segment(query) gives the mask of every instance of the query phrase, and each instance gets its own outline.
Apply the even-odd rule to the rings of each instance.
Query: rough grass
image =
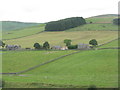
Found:
[[[29,68],[39,64],[43,63],[47,61],[61,56],[64,55],[74,52],[75,51],[7,51],[3,53],[2,58],[2,62],[3,68],[2,70],[4,70],[1,72],[5,73],[9,73],[10,71],[10,73],[14,72],[18,72]]]
[[[112,40],[118,38],[118,32],[116,31],[87,31],[71,32],[66,32],[62,31],[64,32],[46,32],[38,34],[25,37],[17,39],[9,40],[7,40],[3,41],[7,44],[17,44],[22,46],[22,48],[24,48],[28,47],[33,48],[34,43],[38,42],[42,45],[45,41],[48,41],[49,42],[51,46],[58,45],[60,45],[64,46],[65,44],[63,43],[64,39],[70,39],[72,40],[72,44],[85,43],[87,43],[88,44],[91,39],[96,39],[98,42],[98,44],[102,44],[104,43]]]
[[[103,88],[101,87],[108,88],[113,88],[118,87],[118,50],[95,50],[93,51],[86,51],[72,55],[68,57],[63,58],[59,60],[48,64],[41,67],[35,69],[29,72],[23,74],[21,74],[25,76],[3,76],[3,79],[7,82],[15,82],[20,83],[18,82],[27,83],[42,83],[45,85],[60,85],[58,86],[66,85],[78,87],[89,87],[90,85],[94,85],[98,88]]]

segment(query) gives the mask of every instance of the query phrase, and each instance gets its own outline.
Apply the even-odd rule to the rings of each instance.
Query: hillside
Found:
[[[72,87],[77,88],[82,87],[82,88],[86,87],[86,88],[92,85],[96,86],[98,88],[102,88],[102,87],[106,88],[115,87],[113,88],[118,87],[118,50],[91,50],[89,51],[85,51],[65,57],[53,62],[42,66],[25,73],[17,75],[3,75],[3,79],[8,83],[10,83],[5,86],[8,87],[21,87],[21,85],[24,84],[22,87],[65,87],[63,88],[67,87],[71,88]],[[37,58],[33,60],[31,58],[25,62],[25,59],[22,63],[21,59],[15,60],[11,59],[11,60],[15,62],[10,62],[11,67],[10,65],[9,67],[9,59],[4,59],[3,63],[3,65],[7,65],[4,70],[6,69],[6,71],[15,70],[14,67],[16,67],[18,71],[19,69],[20,62],[24,67],[28,67],[30,65],[39,63],[43,62],[43,59],[47,59],[52,55],[48,55],[51,54],[55,57],[56,57],[57,54],[54,54],[50,53],[45,55],[45,51],[29,51],[25,52],[26,54],[24,55],[24,52],[14,52],[14,51],[10,54],[4,54],[4,57],[4,58],[8,58],[6,57],[5,56],[9,56],[10,57],[15,56],[12,53],[16,53],[15,55],[18,55],[19,58],[21,54],[23,56],[22,59],[23,59],[30,58],[25,55],[32,55],[33,58],[37,57]],[[38,57],[39,53],[45,57]],[[60,51],[58,51],[58,56],[60,55]],[[24,68],[20,66],[20,70]],[[49,51],[54,53],[56,51]],[[48,53],[48,51],[47,50],[46,53]],[[31,54],[33,53],[35,53],[36,54]],[[62,52],[66,53],[63,51],[62,51]],[[17,57],[13,58],[15,59]]]
[[[93,16],[94,17],[102,17],[100,18],[105,17],[118,17],[118,14],[105,14],[101,15]]]
[[[105,15],[101,15],[90,17],[85,19],[87,23],[87,24],[73,28],[66,30],[67,31],[117,31],[118,30],[118,26],[113,24],[113,19],[117,18],[117,14],[109,14]]]
[[[40,25],[42,23],[27,23],[14,21],[0,21],[1,24],[2,22],[2,29],[3,31],[14,30],[22,29],[28,27]]]
[[[3,41],[7,44],[17,44],[22,46],[22,48],[24,48],[28,47],[33,48],[33,44],[37,42],[39,42],[41,44],[46,41],[48,41],[49,42],[51,46],[58,45],[64,46],[65,44],[63,43],[64,39],[70,39],[72,40],[72,44],[84,43],[88,44],[89,40],[93,39],[95,38],[98,42],[98,44],[102,44],[106,42],[110,41],[117,38],[118,36],[118,32],[116,31],[78,31],[74,32],[45,32],[37,34],[36,34],[29,36],[21,38],[9,40],[5,40]]]
[[[3,40],[10,39],[14,39],[28,36],[35,34],[40,33],[43,31],[44,31],[45,24],[40,24],[40,25],[29,27],[17,30],[3,31],[2,34],[2,38]]]

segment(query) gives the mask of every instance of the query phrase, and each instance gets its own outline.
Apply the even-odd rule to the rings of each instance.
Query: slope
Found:
[[[57,87],[58,86],[62,86],[63,84],[64,88],[66,86],[73,87],[89,87],[90,85],[94,85],[98,88],[102,88],[102,87],[106,88],[115,87],[113,88],[118,87],[118,65],[118,55],[117,57],[118,50],[95,50],[93,51],[86,51],[72,55],[68,57],[65,57],[56,61],[43,66],[35,69],[29,72],[23,74],[21,75],[26,75],[25,77],[17,76],[10,76],[12,77],[3,76],[3,79],[7,81],[8,82],[14,82],[31,83],[36,83],[36,84],[33,85],[39,85],[38,83],[42,83],[44,85],[52,85]],[[26,80],[27,78],[27,82]]]
[[[63,41],[65,40],[63,39],[70,39],[72,40],[72,44],[84,43],[88,44],[89,42],[89,40],[94,39],[96,39],[98,42],[98,44],[102,44],[106,42],[110,41],[117,38],[118,36],[118,32],[116,31],[79,31],[75,32],[45,32],[38,34],[33,35],[21,38],[9,40],[7,40],[3,41],[7,44],[14,44],[12,45],[16,44],[21,45],[22,48],[24,48],[28,47],[33,48],[33,44],[37,42],[38,42],[42,45],[43,42],[47,41],[49,42],[51,46],[58,45],[60,45],[64,46],[65,45]]]

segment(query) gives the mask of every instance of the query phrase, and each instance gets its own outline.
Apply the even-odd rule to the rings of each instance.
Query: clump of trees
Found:
[[[50,45],[47,41],[43,43],[43,46],[38,43],[34,43],[33,47],[36,49],[49,49],[50,47]]]
[[[45,31],[62,31],[72,28],[85,24],[86,24],[86,22],[84,18],[80,17],[71,17],[73,18],[68,18],[56,21],[48,22],[45,27]]]
[[[120,18],[115,18],[117,19],[113,19],[113,24],[118,25],[120,25]]]

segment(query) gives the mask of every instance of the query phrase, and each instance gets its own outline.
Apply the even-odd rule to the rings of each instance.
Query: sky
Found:
[[[1,0],[0,3],[0,21],[13,21],[30,22],[36,22],[41,23],[58,20],[61,19],[72,17],[81,17],[85,18],[98,15],[107,14],[117,14],[118,12],[118,4],[119,0]]]

